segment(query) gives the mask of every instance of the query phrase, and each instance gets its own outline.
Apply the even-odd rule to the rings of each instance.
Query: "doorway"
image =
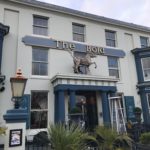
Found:
[[[81,108],[83,117],[82,118],[85,123],[85,129],[87,129],[91,131],[98,125],[98,120],[97,107],[96,92],[94,91],[77,91],[76,94],[76,106],[77,106]]]

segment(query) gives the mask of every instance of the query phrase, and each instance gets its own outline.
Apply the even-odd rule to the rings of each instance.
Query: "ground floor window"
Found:
[[[48,112],[48,92],[46,91],[32,91],[31,94],[31,107],[30,122],[30,128],[32,129],[47,128],[47,124]]]
[[[147,96],[148,105],[149,113],[150,115],[150,93],[148,93]]]

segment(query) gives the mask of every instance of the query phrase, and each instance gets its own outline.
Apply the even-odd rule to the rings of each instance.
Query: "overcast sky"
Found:
[[[141,25],[148,26],[150,27],[150,0],[38,0],[44,2],[51,3],[57,5],[66,7],[94,14],[110,18],[116,19]]]

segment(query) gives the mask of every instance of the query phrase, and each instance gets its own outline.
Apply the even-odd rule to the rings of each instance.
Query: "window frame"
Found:
[[[117,34],[116,33],[118,32],[111,30],[109,30],[105,29],[105,36],[106,46],[112,47],[117,47]],[[109,39],[106,35],[107,32],[111,33],[115,33],[114,34],[115,39],[110,38]],[[109,45],[108,46],[107,41],[113,42],[114,44],[114,46],[113,45]]]
[[[107,60],[108,64],[108,68],[109,76],[111,77],[115,77],[116,79],[120,79],[120,69],[119,58],[112,56],[108,56],[107,58],[108,62]],[[114,58],[118,61],[117,62],[118,67],[110,67],[109,64],[109,58]],[[110,74],[110,70],[117,70],[118,72],[118,77],[115,76],[111,76]]]
[[[86,29],[85,31],[85,25],[77,23],[74,23],[73,21],[72,25],[72,29],[73,41],[81,42],[85,42],[85,33]],[[78,32],[74,32],[73,27],[74,26],[83,27],[83,33]],[[74,39],[74,35],[79,35],[83,37],[83,41],[76,40]]]
[[[141,48],[144,48],[149,47],[149,38],[144,36],[140,36],[140,42]],[[142,44],[142,39],[145,39],[146,41],[146,43],[147,45]]]
[[[145,70],[150,70],[150,68],[148,68],[144,69],[143,63],[143,59],[149,58],[150,61],[150,55],[149,57],[145,57],[141,58],[142,69],[143,77],[144,81],[150,81],[150,76],[149,79],[146,79],[145,74]]]
[[[44,77],[48,77],[49,73],[48,71],[49,69],[48,68],[49,64],[48,59],[49,61],[49,52],[48,48],[41,47],[37,47],[33,46],[32,49],[32,69],[31,67],[32,71],[31,69],[32,75],[32,76],[36,76],[41,77],[39,76]],[[33,60],[33,50],[40,50],[47,51],[47,61],[39,61]],[[47,64],[47,71],[46,69],[47,74],[43,75],[39,74],[41,73],[37,74],[33,74],[33,64],[38,64],[36,63],[40,64],[38,63],[43,64]],[[41,72],[39,69],[38,72]]]
[[[49,116],[48,118],[49,114],[49,106],[48,108],[49,104],[49,91],[45,90],[32,90],[31,92],[31,96],[30,107],[30,126],[29,124],[30,129],[46,129],[48,126],[48,120]],[[45,128],[31,128],[31,113],[34,112],[43,112],[41,111],[46,112],[47,112],[47,121],[46,119],[47,123],[47,124]],[[34,109],[36,108],[32,109],[31,106],[32,108],[32,94],[35,93],[47,93],[47,109]]]
[[[35,35],[48,36],[48,22],[49,18],[44,16],[37,15],[33,15],[33,34]],[[37,25],[39,24],[34,24],[34,19],[36,18],[43,19],[47,20],[47,26]],[[46,34],[40,34],[34,33],[34,27],[37,28],[37,26],[39,30],[41,28],[42,29],[46,29]]]

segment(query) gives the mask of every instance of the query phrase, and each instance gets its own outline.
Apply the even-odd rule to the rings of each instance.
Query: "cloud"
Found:
[[[142,25],[146,26],[150,26],[149,18],[150,10],[150,1],[148,0],[39,0],[46,2],[74,9],[81,11],[98,15],[106,17],[120,20],[133,23]]]

